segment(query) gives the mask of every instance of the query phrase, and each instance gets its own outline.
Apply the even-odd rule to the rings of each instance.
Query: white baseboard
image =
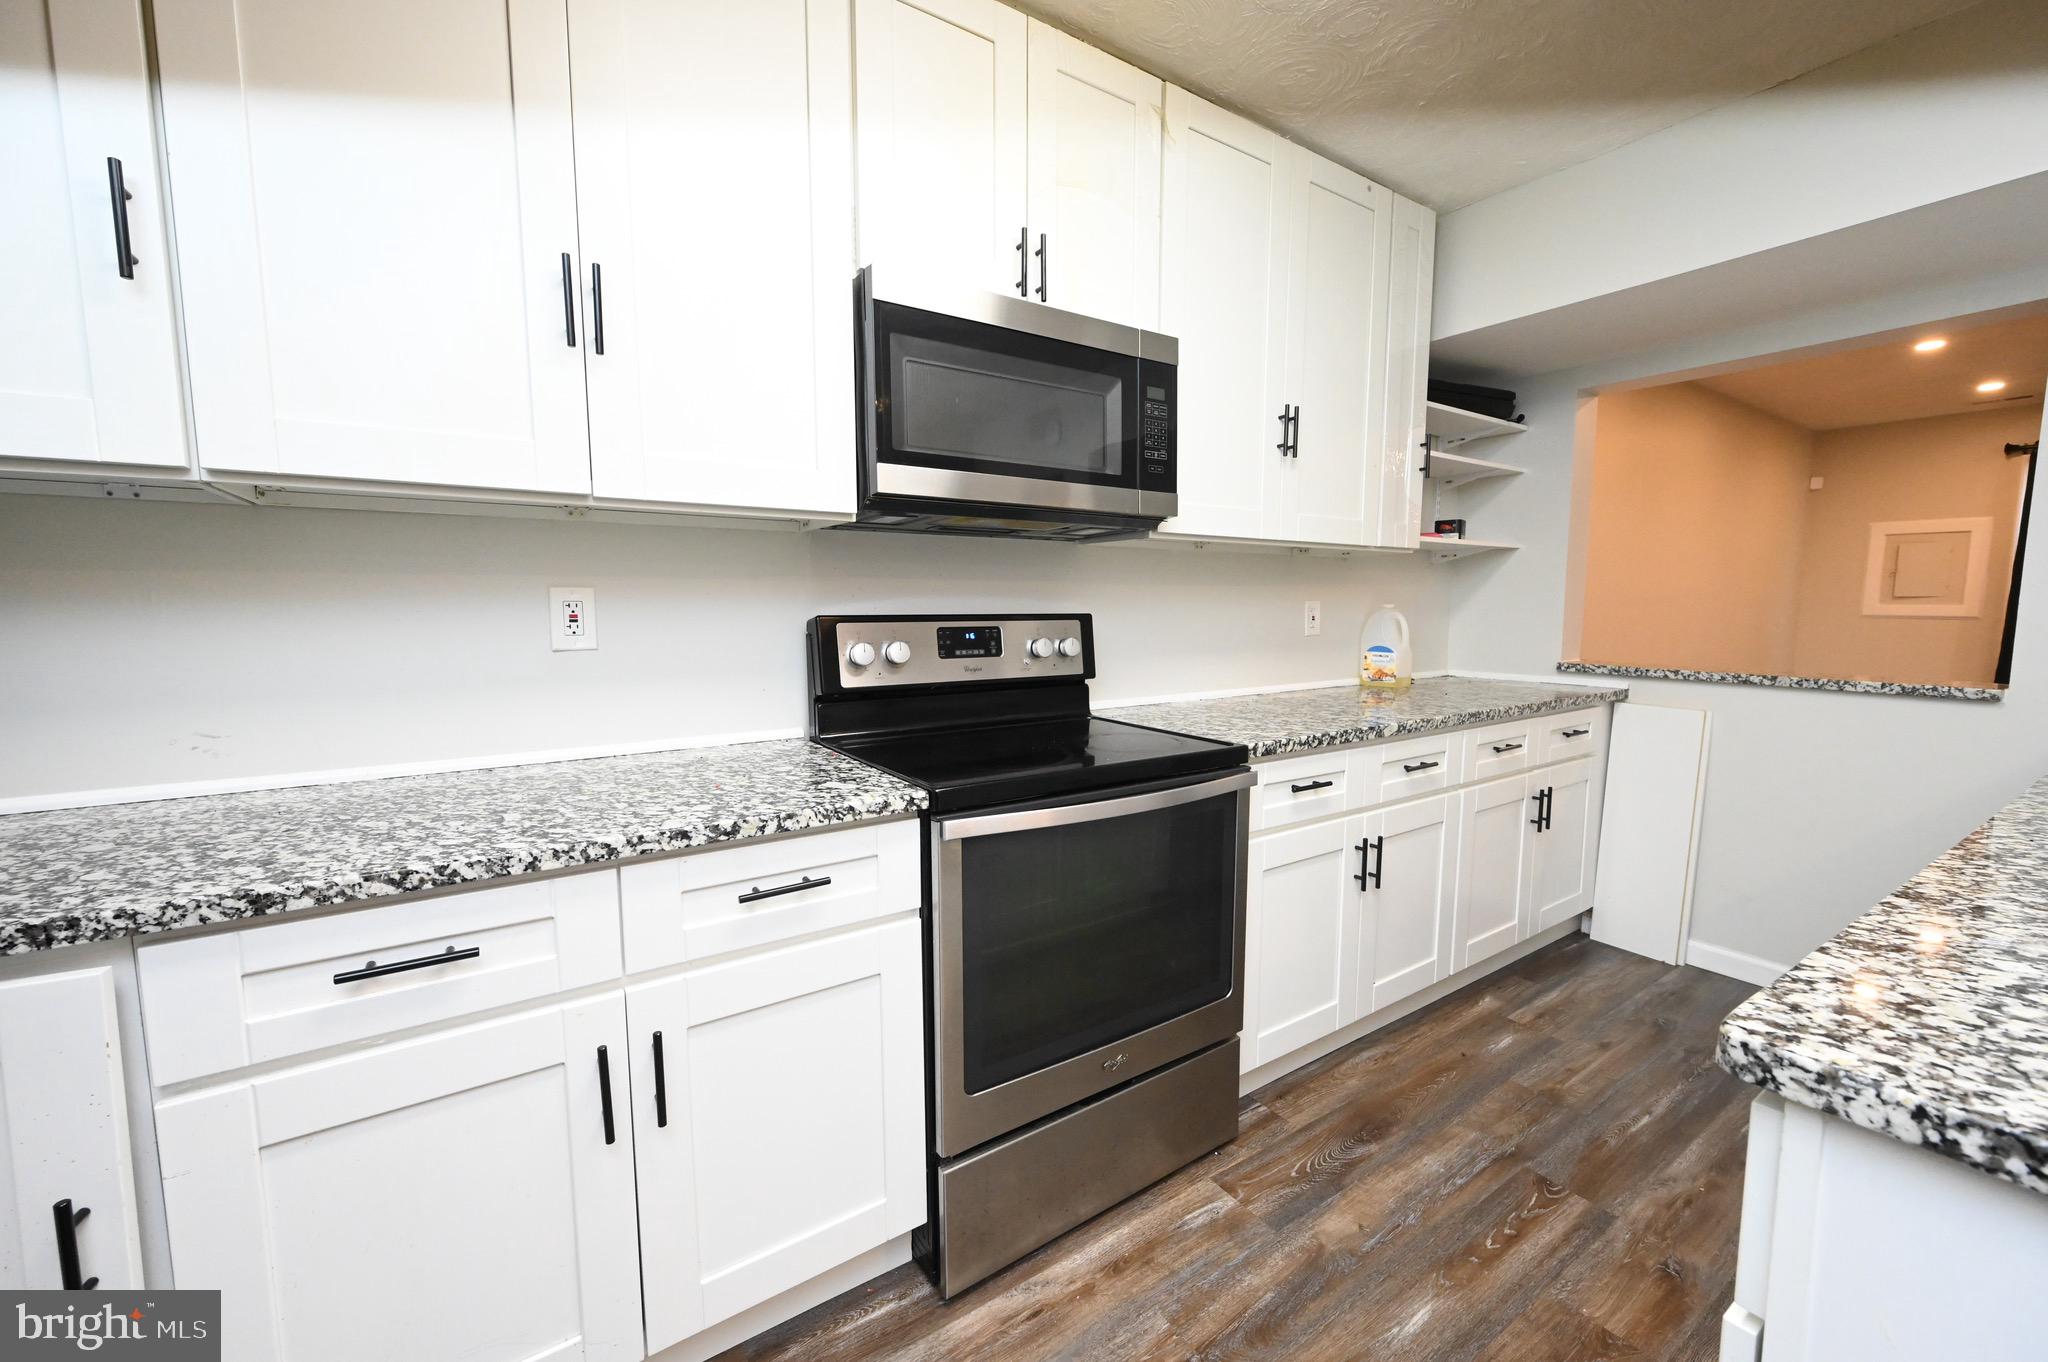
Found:
[[[1767,986],[1790,969],[1789,965],[1778,963],[1747,953],[1696,940],[1689,941],[1685,949],[1685,964],[1760,986]]]

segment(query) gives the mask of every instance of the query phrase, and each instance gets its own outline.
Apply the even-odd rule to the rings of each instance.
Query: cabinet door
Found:
[[[1164,82],[1034,19],[1029,26],[1027,153],[1030,244],[1034,252],[1031,294],[1056,307],[1150,329],[1158,325],[1161,148]]]
[[[1532,828],[1532,917],[1529,934],[1543,930],[1589,909],[1591,904],[1596,829],[1592,791],[1593,762],[1584,758],[1530,775],[1530,795],[1546,788],[1550,792],[1548,818],[1542,830]],[[1535,805],[1529,802],[1527,816],[1535,817]]]
[[[1519,775],[1467,789],[1460,796],[1459,857],[1453,951],[1449,969],[1454,972],[1487,959],[1521,939],[1528,885],[1525,855],[1532,832],[1530,807],[1526,799],[1527,779]]]
[[[1434,258],[1435,212],[1404,198],[1393,196],[1387,354],[1384,370],[1386,390],[1383,450],[1378,471],[1381,479],[1379,545],[1412,548],[1417,546],[1423,499],[1422,455],[1426,434],[1426,405]]]
[[[845,0],[758,0],[739,6],[715,0],[571,0],[577,189],[584,270],[593,491],[599,496],[721,506],[851,514],[855,463],[849,454],[853,365],[848,311],[852,273],[851,28]]]
[[[177,204],[182,289],[198,450],[206,468],[333,478],[573,492],[589,489],[581,318],[575,305],[577,235],[569,102],[568,29],[563,0],[477,0],[460,6],[393,0],[162,0],[155,9],[170,174]]]
[[[169,258],[166,245],[141,11],[135,0],[12,0],[0,9],[0,179],[8,205],[0,217],[0,294],[6,297],[7,324],[0,329],[0,458],[181,466],[187,463]],[[123,275],[116,234],[125,221],[132,263]],[[114,203],[112,181],[116,161],[130,199]]]
[[[1247,904],[1246,1035],[1242,1065],[1248,1071],[1330,1033],[1358,1014],[1355,971],[1349,967],[1357,955],[1359,842],[1363,836],[1364,819],[1353,818],[1260,838],[1252,844]]]
[[[942,290],[1026,291],[1020,282],[1029,261],[1020,245],[1025,229],[1026,21],[1021,14],[991,0],[854,0],[859,174],[860,258],[894,277],[908,275]]]
[[[644,1284],[649,1348],[656,1352],[913,1229],[925,1219],[923,1001],[921,927],[908,918],[732,961],[629,989]]]
[[[221,1289],[225,1358],[357,1362],[365,1358],[463,1358],[492,1362],[538,1359],[638,1359],[645,1355],[635,1270],[634,1165],[623,996],[614,993],[383,1046],[158,1103],[157,1127],[176,1286]],[[609,1066],[608,1116],[601,1065]]]
[[[1363,1012],[1377,1011],[1450,974],[1457,853],[1456,798],[1442,795],[1384,809],[1368,817],[1364,834],[1373,847],[1371,883],[1363,898],[1365,949],[1361,951],[1362,993],[1370,992]]]
[[[1164,523],[1166,532],[1219,537],[1284,538],[1282,420],[1289,228],[1293,202],[1283,161],[1287,145],[1273,133],[1172,86],[1166,94],[1167,143],[1163,163],[1161,330],[1179,338],[1178,491],[1180,514]]]
[[[121,1051],[111,970],[101,968],[17,979],[0,985],[0,1288],[52,1290],[61,1287],[54,1208],[59,1200],[70,1200],[74,1213],[91,1212],[72,1227],[82,1276],[97,1279],[101,1289],[140,1288],[143,1283]]]
[[[1387,336],[1392,196],[1390,191],[1313,153],[1291,148],[1300,186],[1289,273],[1289,335],[1286,390],[1298,411],[1293,434],[1294,456],[1289,465],[1284,538],[1301,542],[1364,545],[1378,543],[1383,394],[1382,373]]]

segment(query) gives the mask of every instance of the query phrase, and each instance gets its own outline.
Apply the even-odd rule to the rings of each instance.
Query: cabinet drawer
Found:
[[[620,976],[617,872],[607,869],[365,910],[282,922],[221,934],[142,945],[136,955],[152,1080],[161,1086],[549,995]]]
[[[1256,766],[1258,785],[1252,807],[1251,826],[1254,831],[1285,826],[1341,812],[1354,805],[1354,765],[1350,751],[1316,752]]]
[[[1468,733],[1460,783],[1483,781],[1522,770],[1538,759],[1538,720],[1525,719],[1491,726]]]
[[[1361,748],[1352,753],[1354,777],[1359,790],[1358,807],[1382,804],[1442,790],[1454,782],[1467,734],[1446,732]]]
[[[741,843],[678,858],[624,866],[621,877],[626,970],[633,973],[766,945],[918,908],[921,901],[920,821],[913,819],[839,829],[780,840]]]
[[[1609,711],[1604,707],[1595,707],[1546,717],[1538,722],[1536,733],[1539,754],[1537,759],[1545,763],[1567,760],[1599,750],[1604,742]]]

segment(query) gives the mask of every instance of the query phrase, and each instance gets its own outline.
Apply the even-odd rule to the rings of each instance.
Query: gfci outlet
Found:
[[[553,651],[595,650],[598,646],[594,593],[590,587],[556,587],[549,590],[550,645]]]
[[[1304,636],[1320,636],[1322,623],[1322,609],[1319,601],[1306,601],[1303,608],[1303,628]]]

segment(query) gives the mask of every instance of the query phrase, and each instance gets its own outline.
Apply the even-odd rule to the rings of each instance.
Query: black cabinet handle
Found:
[[[654,1065],[655,1102],[658,1127],[665,1128],[668,1122],[663,1032],[659,1030],[652,1032],[652,1046]]]
[[[602,1123],[605,1143],[609,1146],[616,1142],[608,1047],[601,1044],[596,1048],[596,1059],[600,1085]]]
[[[561,257],[562,288],[565,317],[565,333],[566,343],[571,349],[577,345],[575,325],[575,286],[572,260],[570,253],[564,252]]]
[[[1282,457],[1290,457],[1291,451],[1291,445],[1289,433],[1292,407],[1284,405],[1278,417],[1281,427],[1281,439],[1275,447],[1281,453]]]
[[[1020,228],[1020,237],[1016,248],[1019,255],[1019,279],[1017,285],[1019,296],[1028,296],[1029,292],[1028,278],[1029,274],[1029,240],[1028,225]]]
[[[1415,763],[1402,765],[1404,773],[1410,774],[1438,767],[1440,763],[1433,760],[1426,760]]]
[[[459,948],[450,945],[440,954],[423,956],[381,965],[372,959],[359,969],[341,972],[333,975],[333,983],[338,985],[472,959],[480,957],[480,947]]]
[[[1335,784],[1333,780],[1313,780],[1308,782],[1291,784],[1290,791],[1297,794],[1331,787]]]
[[[1562,731],[1559,736],[1565,739],[1571,739],[1586,736],[1590,733],[1590,729],[1580,728]]]
[[[1298,459],[1300,450],[1300,409],[1298,404],[1292,408],[1290,446],[1290,457]]]
[[[757,887],[737,897],[738,903],[748,903],[760,900],[827,886],[832,883],[831,877],[825,876],[814,878],[805,875],[800,881],[763,890]]]
[[[1430,476],[1432,469],[1433,450],[1430,441],[1426,438],[1421,441],[1419,446],[1423,451],[1423,461],[1419,470],[1425,478]]]
[[[74,1209],[70,1198],[55,1201],[52,1207],[61,1290],[93,1290],[98,1284],[98,1277],[82,1278],[75,1227],[90,1215],[90,1207]]]
[[[1546,787],[1544,791],[1543,810],[1543,827],[1546,832],[1552,828],[1554,821],[1554,787]]]
[[[1039,261],[1039,282],[1036,292],[1039,301],[1045,301],[1047,296],[1049,261],[1046,233],[1041,233],[1039,237],[1039,245],[1035,254]]]
[[[1494,753],[1499,754],[1522,749],[1525,744],[1518,742],[1498,744],[1491,745],[1491,749]]]
[[[1384,867],[1384,834],[1373,839],[1374,865],[1371,875],[1371,887],[1375,889],[1382,887]]]
[[[601,356],[605,353],[602,292],[601,265],[592,263],[592,293],[591,330],[594,353]]]
[[[1546,791],[1540,790],[1530,796],[1538,805],[1536,817],[1528,820],[1539,832],[1543,830],[1545,822]]]
[[[1360,853],[1359,870],[1353,877],[1362,889],[1368,888],[1370,879],[1370,840],[1362,840],[1355,849]]]
[[[133,196],[125,188],[123,165],[119,158],[109,156],[107,160],[108,175],[118,273],[122,279],[134,279],[134,265],[140,262],[132,255],[129,215],[127,205]]]

